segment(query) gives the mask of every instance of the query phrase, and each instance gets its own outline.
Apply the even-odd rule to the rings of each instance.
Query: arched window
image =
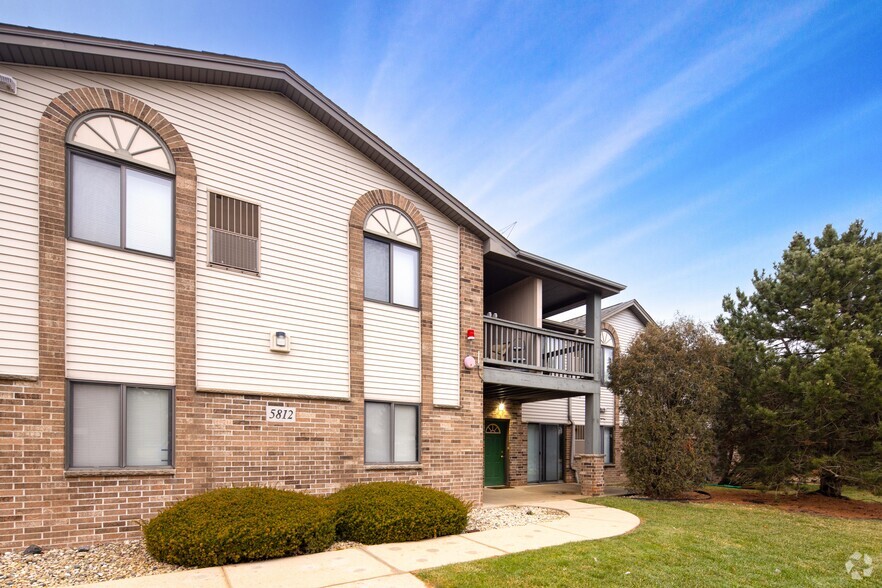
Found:
[[[114,248],[172,258],[174,248],[174,161],[168,148],[154,132],[138,120],[118,113],[98,112],[85,115],[72,123],[67,133],[68,155],[68,238]]]
[[[603,359],[602,364],[602,374],[601,381],[603,385],[607,386],[610,382],[609,368],[613,360],[614,354],[615,341],[612,333],[608,330],[605,329],[601,331],[600,343],[601,341]]]
[[[419,287],[420,245],[419,234],[413,222],[399,210],[388,206],[382,206],[373,210],[367,217],[364,227],[364,287],[365,299],[416,308],[419,306]]]

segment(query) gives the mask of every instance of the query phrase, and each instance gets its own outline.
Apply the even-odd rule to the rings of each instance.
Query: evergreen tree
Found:
[[[721,423],[731,447],[737,449],[736,474],[749,481],[775,487],[819,476],[821,494],[839,497],[845,482],[878,491],[882,490],[882,235],[868,232],[858,220],[840,235],[829,225],[812,241],[798,232],[770,274],[753,272],[754,293],[748,295],[740,290],[723,300],[723,313],[715,325],[730,346],[734,374],[739,384],[724,403],[736,416]]]

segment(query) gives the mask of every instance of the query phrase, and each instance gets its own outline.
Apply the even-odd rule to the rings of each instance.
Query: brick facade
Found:
[[[351,398],[343,401],[195,392],[196,222],[196,170],[184,140],[158,112],[132,96],[99,88],[81,88],[57,97],[47,109],[40,126],[40,375],[37,381],[0,381],[0,518],[0,550],[18,549],[32,542],[46,547],[81,545],[139,537],[138,521],[152,516],[169,503],[216,487],[262,485],[326,494],[353,483],[382,480],[406,480],[447,490],[469,501],[480,503],[483,480],[483,392],[480,371],[460,368],[461,407],[436,407],[432,402],[431,238],[418,210],[404,196],[386,191],[371,191],[357,202],[350,225],[351,268]],[[176,162],[176,324],[175,467],[170,470],[140,471],[68,472],[64,470],[65,358],[64,353],[65,199],[65,131],[78,115],[97,109],[127,113],[154,129],[170,148]],[[364,464],[363,318],[358,319],[363,297],[358,295],[358,276],[363,264],[358,218],[380,202],[400,208],[414,220],[423,236],[421,285],[423,397],[420,464],[416,466],[369,466]],[[474,327],[477,339],[464,345],[463,352],[478,356],[482,347],[483,243],[463,227],[460,231],[460,314],[462,330]],[[265,409],[268,404],[296,407],[296,423],[266,423]]]
[[[586,496],[602,496],[604,489],[604,454],[583,454],[576,456],[577,464],[579,468],[579,480],[582,494]]]

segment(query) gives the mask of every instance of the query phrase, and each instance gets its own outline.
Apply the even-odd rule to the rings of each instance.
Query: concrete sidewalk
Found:
[[[365,546],[323,553],[105,582],[86,585],[95,588],[239,588],[251,587],[270,588],[372,587],[395,588],[421,587],[425,585],[409,572],[573,542],[605,538],[626,533],[641,524],[639,518],[621,510],[564,499],[536,500],[544,507],[565,510],[570,516],[551,522],[477,532],[413,542]]]

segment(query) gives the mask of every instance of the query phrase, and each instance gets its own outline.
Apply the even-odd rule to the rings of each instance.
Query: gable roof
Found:
[[[454,222],[469,229],[485,242],[485,251],[511,258],[526,266],[532,265],[559,279],[597,290],[605,297],[620,292],[625,285],[545,259],[520,249],[414,165],[284,64],[218,54],[33,28],[0,23],[0,62],[25,65],[62,68],[276,92],[285,96]]]
[[[601,320],[605,321],[618,314],[626,310],[630,309],[641,322],[645,326],[651,323],[656,324],[654,320],[636,299],[625,301],[601,309]],[[585,315],[580,315],[582,316],[567,320],[562,323],[574,327],[584,327],[585,323]]]

